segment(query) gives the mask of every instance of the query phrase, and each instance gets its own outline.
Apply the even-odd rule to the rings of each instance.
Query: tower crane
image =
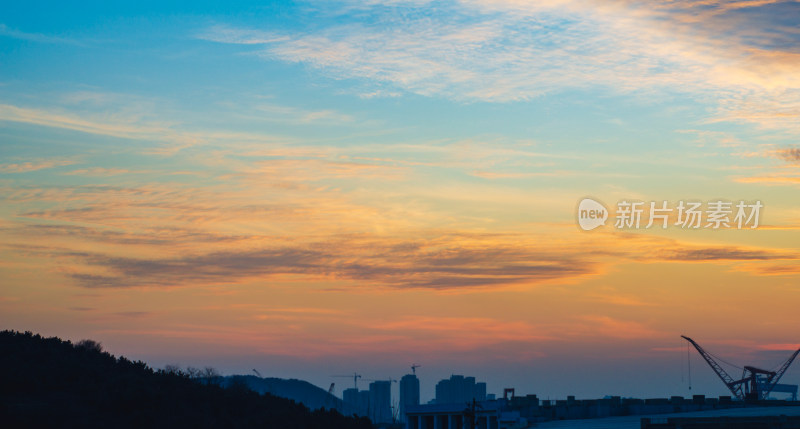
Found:
[[[414,374],[415,376],[415,372],[416,368],[418,368],[422,366],[418,364],[412,364],[411,367],[413,376]]]
[[[348,378],[352,377],[354,381],[354,387],[357,391],[358,389],[357,385],[358,379],[362,377],[360,374],[354,372],[352,375],[334,375],[331,377],[344,377]]]
[[[372,382],[377,381],[382,381],[393,382],[395,383],[399,381],[390,377],[391,378],[381,379],[363,379],[363,381],[368,381]]]
[[[680,336],[693,345],[698,352],[705,360],[732,393],[735,398],[748,401],[756,401],[766,399],[769,394],[795,359],[800,352],[800,348],[796,351],[775,371],[770,371],[751,366],[744,366],[742,375],[739,380],[734,380],[716,361],[713,357],[691,338],[684,336]]]

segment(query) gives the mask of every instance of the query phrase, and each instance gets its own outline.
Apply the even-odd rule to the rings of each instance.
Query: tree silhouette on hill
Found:
[[[0,335],[0,427],[9,428],[23,427],[140,428],[206,428],[219,427],[230,428],[325,429],[372,429],[368,419],[343,416],[334,410],[309,411],[307,407],[290,400],[256,392],[236,384],[224,389],[212,381],[219,375],[210,368],[198,372],[200,378],[206,377],[205,382],[197,382],[196,376],[180,370],[153,370],[142,361],[133,361],[104,352],[100,343],[90,340],[84,340],[76,344],[56,338],[47,338],[28,332],[2,331]]]

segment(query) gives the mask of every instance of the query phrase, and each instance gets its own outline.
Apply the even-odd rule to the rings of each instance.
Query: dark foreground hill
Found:
[[[238,384],[242,384],[259,393],[268,393],[277,396],[290,399],[302,404],[313,410],[322,408],[342,410],[342,400],[330,394],[326,391],[306,381],[294,379],[285,379],[268,377],[264,378],[248,375],[233,375],[222,378],[221,386],[228,386]]]
[[[205,428],[213,427],[238,428],[327,429],[336,428],[372,429],[369,420],[345,417],[334,411],[313,411],[293,401],[268,394],[261,395],[242,385],[234,383],[227,388],[196,382],[183,373],[155,371],[142,362],[134,362],[122,357],[117,358],[100,350],[96,343],[88,342],[77,345],[55,338],[46,338],[29,333],[2,331],[0,335],[0,428],[29,427],[60,427],[169,428],[182,427]]]

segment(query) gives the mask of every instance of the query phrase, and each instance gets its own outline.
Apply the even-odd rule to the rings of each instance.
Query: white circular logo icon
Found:
[[[590,198],[585,198],[578,203],[577,216],[579,227],[585,231],[592,230],[605,224],[609,214],[605,206],[601,203]]]

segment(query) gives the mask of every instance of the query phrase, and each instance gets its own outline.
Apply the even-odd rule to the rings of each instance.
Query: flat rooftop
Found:
[[[777,416],[781,415],[794,416],[800,416],[800,406],[772,406],[768,407],[754,407],[679,413],[644,415],[578,420],[564,420],[539,423],[536,429],[640,429],[640,422],[642,418],[661,419],[687,417],[741,417],[764,416]]]

